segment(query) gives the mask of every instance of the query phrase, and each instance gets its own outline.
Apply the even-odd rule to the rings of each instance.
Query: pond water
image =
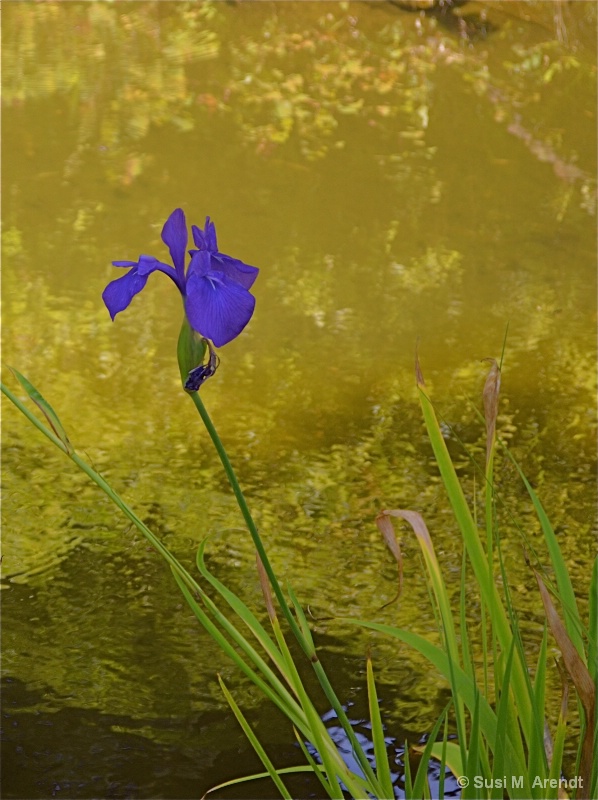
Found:
[[[474,471],[467,453],[483,459],[484,435],[477,413],[489,356],[499,358],[506,338],[499,430],[535,486],[556,529],[584,611],[595,544],[596,226],[596,9],[594,3],[466,3],[455,13],[420,15],[390,3],[213,2],[22,3],[3,8],[3,362],[28,376],[58,412],[73,442],[186,564],[192,565],[198,541],[212,533],[208,561],[217,575],[256,609],[262,609],[251,544],[214,452],[179,381],[175,352],[182,311],[173,284],[158,274],[113,324],[100,298],[106,283],[119,275],[109,262],[148,253],[166,259],[160,226],[179,205],[195,225],[212,216],[222,250],[259,267],[256,314],[243,334],[220,352],[221,368],[201,391],[236,469],[276,570],[318,618],[353,616],[398,624],[434,637],[436,629],[415,541],[404,531],[405,589],[400,602],[379,610],[396,592],[396,570],[373,521],[380,508],[412,508],[424,514],[450,587],[458,598],[461,548],[423,430],[412,373],[416,348],[467,491],[474,494]],[[6,403],[3,416],[3,797],[73,797],[190,798],[221,781],[261,769],[218,689],[216,672],[223,675],[278,766],[301,761],[290,729],[240,676],[192,618],[162,563],[103,496]],[[425,736],[446,699],[446,686],[410,651],[371,633],[348,631],[339,619],[316,623],[314,634],[339,695],[355,720],[366,716],[365,656],[372,652],[388,732],[397,747]],[[541,604],[523,559],[521,533],[508,521],[515,517],[544,557],[539,530],[513,469],[500,460],[496,479],[507,513],[501,531],[515,598],[533,653],[542,631]],[[273,788],[262,781],[220,796],[270,797]],[[315,785],[298,781],[297,796],[318,796]]]

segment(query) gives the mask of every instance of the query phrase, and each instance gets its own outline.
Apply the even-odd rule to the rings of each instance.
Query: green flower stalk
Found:
[[[206,351],[208,347],[208,341],[190,326],[189,321],[185,315],[178,340],[177,347],[177,356],[183,389],[185,388],[189,379],[190,374],[199,367],[203,363]]]

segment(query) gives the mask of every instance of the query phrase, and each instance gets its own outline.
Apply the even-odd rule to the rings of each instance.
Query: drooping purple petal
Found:
[[[173,267],[158,260],[151,256],[141,255],[138,264],[138,274],[141,276],[147,276],[155,271],[161,271],[167,275],[178,285],[178,277],[177,273]]]
[[[239,335],[252,316],[255,306],[255,298],[241,285],[222,273],[213,271],[201,276],[195,272],[188,279],[185,306],[188,319],[192,327],[206,338],[211,339],[216,347],[221,347]]]
[[[169,249],[174,266],[181,286],[184,286],[184,270],[185,254],[188,237],[184,212],[179,208],[174,210],[165,223],[162,230],[162,239]]]
[[[136,266],[138,262],[131,261],[125,260],[120,260],[118,261],[113,261],[111,262],[113,266],[120,267],[120,268],[131,267]]]
[[[147,281],[147,276],[139,275],[137,271],[137,264],[125,275],[109,283],[101,295],[113,321],[117,313],[127,308],[133,297],[143,289]]]
[[[188,270],[188,277],[193,274],[204,275],[208,272],[219,272],[242,286],[246,289],[250,289],[256,279],[259,272],[258,268],[248,265],[243,262],[221,253],[211,253],[205,250],[189,251],[193,253]]]
[[[227,255],[222,253],[211,253],[212,265],[212,269],[217,269],[221,271],[226,275],[240,284],[246,289],[250,289],[257,277],[259,269]]]

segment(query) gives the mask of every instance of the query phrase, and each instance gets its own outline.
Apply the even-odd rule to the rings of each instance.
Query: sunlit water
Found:
[[[3,16],[3,264],[4,361],[28,376],[57,410],[74,444],[189,566],[199,540],[212,533],[207,560],[218,575],[258,611],[263,606],[249,537],[205,434],[179,382],[175,352],[182,311],[174,285],[159,274],[113,324],[100,299],[102,289],[118,273],[109,262],[148,253],[166,259],[160,226],[177,205],[199,226],[208,213],[216,222],[221,249],[259,267],[256,314],[244,334],[220,352],[222,366],[201,392],[229,451],[275,567],[315,616],[315,635],[340,696],[354,719],[366,719],[365,655],[372,653],[390,742],[397,749],[426,735],[446,701],[446,686],[412,653],[388,640],[342,626],[342,615],[392,622],[433,637],[436,629],[415,541],[404,531],[405,589],[400,603],[378,610],[396,594],[396,569],[373,522],[380,508],[416,508],[427,520],[450,590],[458,601],[461,549],[425,436],[414,388],[415,347],[468,493],[474,495],[474,470],[466,452],[483,461],[484,435],[477,413],[488,357],[500,357],[506,335],[499,433],[518,457],[553,519],[583,609],[595,547],[595,10],[592,3],[571,4],[557,32],[547,3],[524,20],[514,5],[466,3],[458,20],[405,12],[389,3],[276,3],[27,3],[8,6]],[[222,673],[278,766],[301,762],[289,728],[241,678],[191,617],[162,562],[93,487],[6,403],[3,420],[3,629],[4,797],[196,797],[217,782],[261,769],[217,689],[216,672]],[[499,460],[496,476],[505,507],[502,543],[532,654],[542,632],[541,605],[522,557],[522,540],[512,518],[541,549],[538,527],[511,466]],[[243,787],[243,797],[274,796],[267,782]],[[296,795],[318,795],[315,783],[295,782]]]

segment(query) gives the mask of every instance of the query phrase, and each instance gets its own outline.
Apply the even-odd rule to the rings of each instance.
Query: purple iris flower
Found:
[[[143,289],[150,274],[155,271],[161,271],[172,279],[181,293],[187,318],[192,328],[219,347],[225,345],[239,335],[251,318],[255,305],[255,299],[249,292],[260,270],[218,251],[215,227],[207,216],[204,231],[192,225],[193,237],[197,249],[189,251],[190,261],[185,272],[185,260],[188,237],[185,216],[182,209],[175,209],[164,225],[161,237],[169,249],[173,265],[166,264],[151,256],[141,255],[138,261],[113,261],[113,266],[130,269],[124,276],[109,283],[102,296],[113,321],[117,313],[127,308],[133,297]]]

